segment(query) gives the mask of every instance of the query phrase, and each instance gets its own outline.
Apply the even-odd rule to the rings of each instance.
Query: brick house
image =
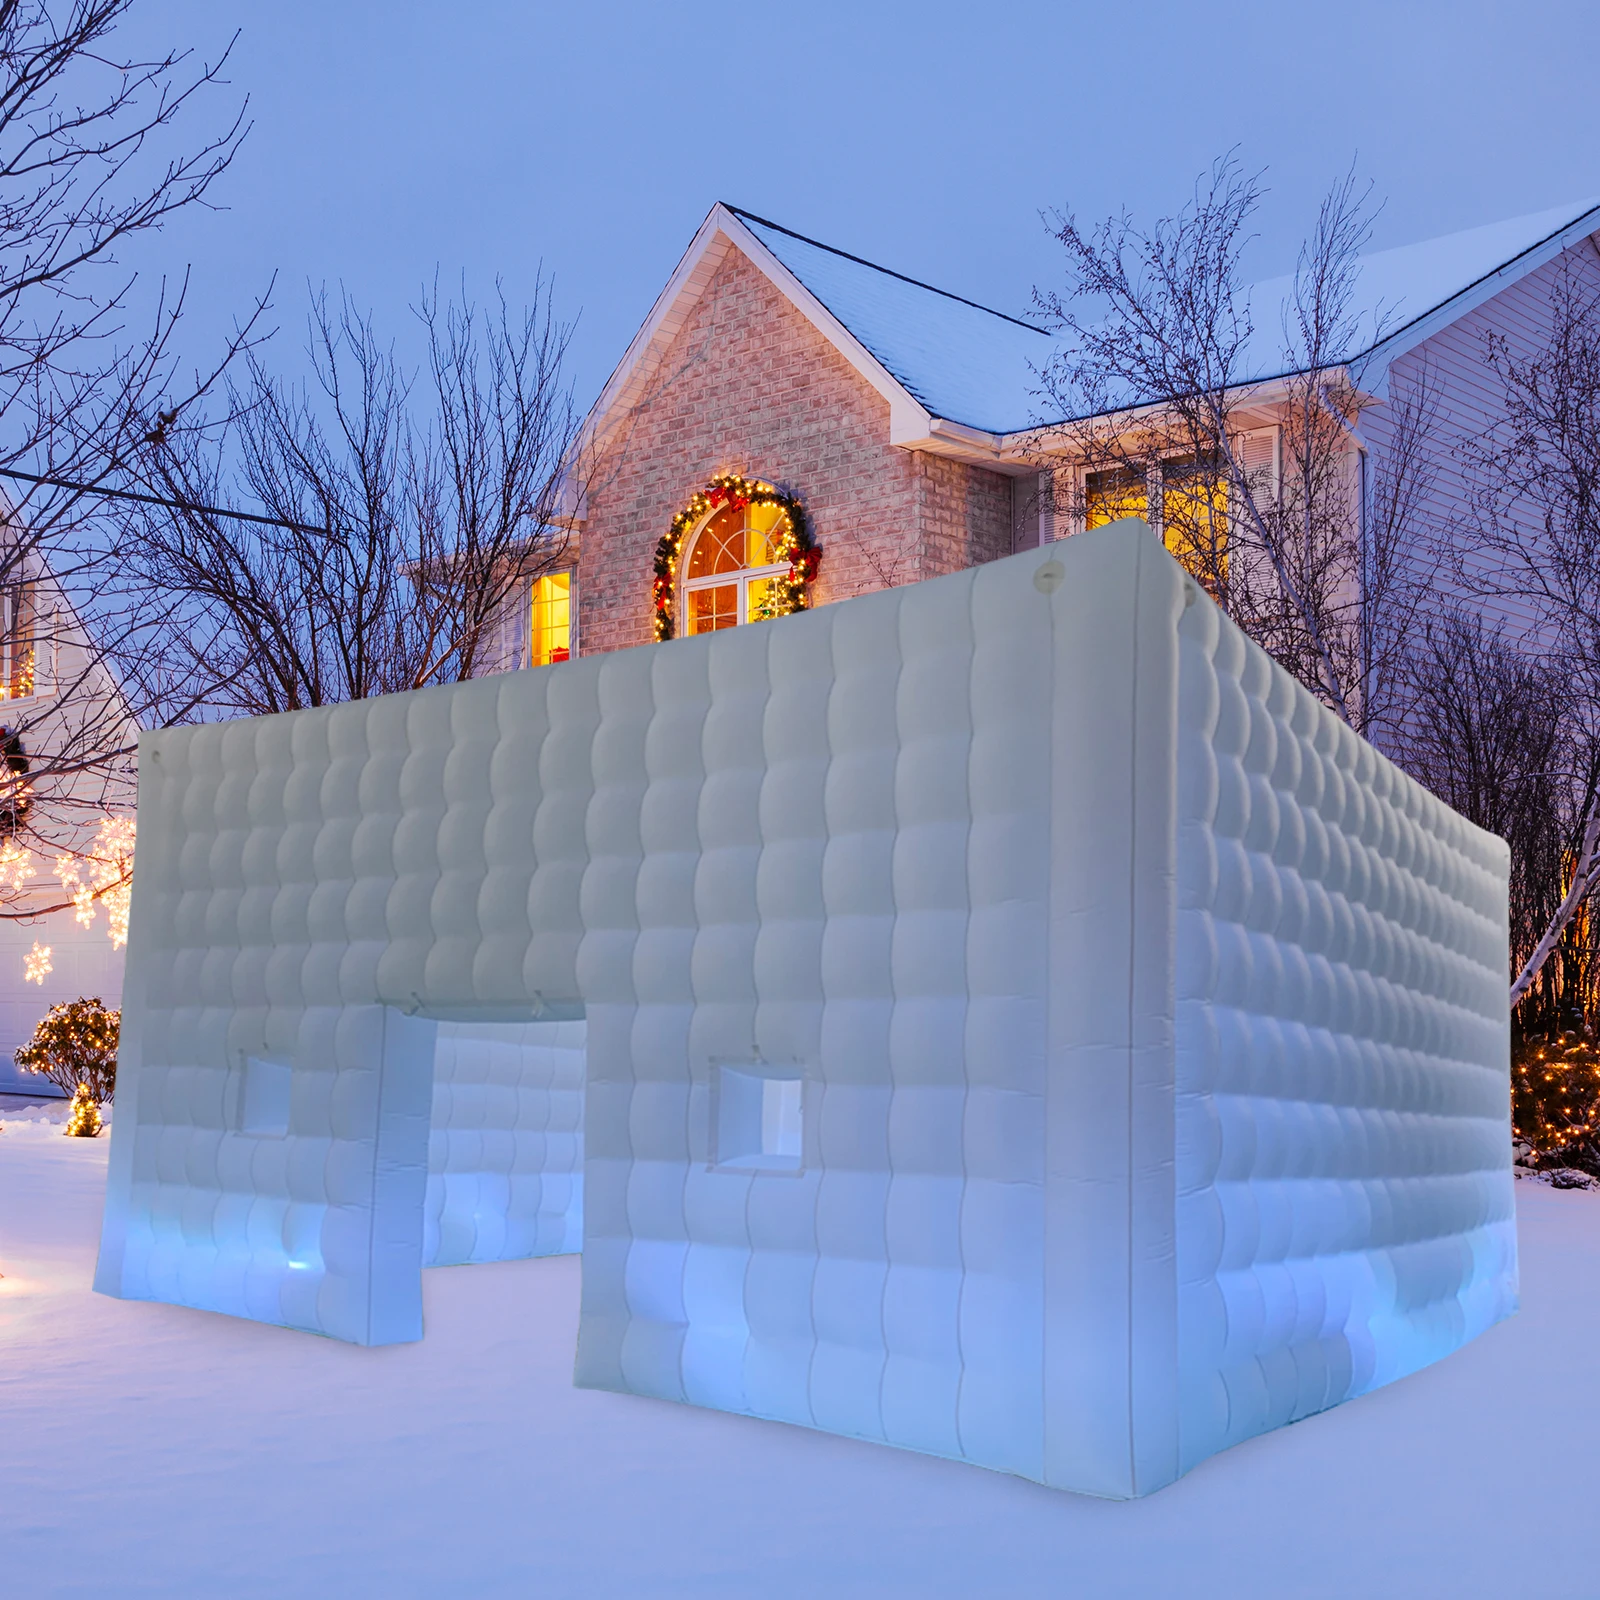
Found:
[[[1041,425],[1038,375],[1055,346],[1040,328],[874,265],[727,205],[713,207],[589,415],[584,434],[586,491],[574,510],[564,570],[541,580],[511,644],[512,658],[531,665],[645,643],[658,636],[653,570],[662,538],[717,474],[736,473],[787,490],[804,506],[821,558],[805,602],[814,605],[967,567],[1075,531],[1084,519],[1049,509],[1070,497],[1044,492],[1051,478],[1079,471],[1068,440]],[[1486,335],[1504,336],[1515,349],[1535,349],[1548,327],[1549,295],[1557,273],[1574,270],[1600,285],[1600,206],[1586,204],[1504,222],[1364,258],[1360,294],[1391,314],[1381,342],[1362,354],[1361,385],[1372,401],[1351,441],[1352,472],[1384,451],[1389,386],[1427,372],[1436,403],[1431,494],[1438,526],[1459,515],[1468,495],[1454,440],[1492,427],[1497,408],[1482,356]],[[665,592],[671,633],[697,632],[759,618],[764,585],[787,568],[760,526],[705,504],[684,529]],[[1280,354],[1267,337],[1241,418],[1247,457],[1271,468],[1285,393]]]
[[[1031,367],[1048,354],[1049,339],[1025,323],[913,282],[719,204],[708,217],[590,414],[585,441],[592,465],[568,553],[575,578],[571,633],[542,628],[537,592],[530,657],[536,663],[563,649],[608,650],[649,642],[654,636],[651,576],[658,543],[689,499],[719,472],[737,472],[790,489],[803,501],[823,554],[812,605],[956,570],[1011,552],[1032,504],[1035,526],[1021,541],[1037,543],[1036,473],[1019,459],[1002,459],[987,443],[995,429],[1026,423]],[[700,615],[675,594],[679,633],[729,623],[728,612]],[[900,321],[908,310],[924,323],[902,349]],[[697,528],[685,539],[681,573],[693,568]]]

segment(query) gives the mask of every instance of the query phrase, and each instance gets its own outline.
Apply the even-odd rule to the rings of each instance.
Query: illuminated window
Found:
[[[741,508],[727,507],[713,515],[696,536],[684,568],[684,631],[689,634],[708,632],[770,617],[769,594],[773,580],[788,573],[788,561],[773,561],[770,545],[786,516],[781,506],[759,504]]]
[[[34,585],[20,584],[6,587],[3,592],[3,613],[0,617],[0,699],[26,698],[36,693],[37,619]]]
[[[538,666],[567,661],[570,657],[571,627],[571,573],[555,573],[539,577],[532,586],[530,622],[530,666]]]
[[[1162,499],[1162,535],[1165,546],[1204,586],[1211,588],[1226,579],[1228,550],[1228,490],[1225,476],[1214,461],[1164,461],[1161,471]]]
[[[1188,460],[1164,460],[1159,469],[1160,497],[1159,527],[1165,547],[1203,583],[1226,574],[1228,497],[1226,479],[1215,465]],[[1145,475],[1125,467],[1085,474],[1085,528],[1092,529],[1127,517],[1150,521],[1148,481]]]
[[[1148,493],[1144,475],[1125,468],[1087,473],[1085,481],[1085,527],[1091,529],[1125,518],[1148,519]]]

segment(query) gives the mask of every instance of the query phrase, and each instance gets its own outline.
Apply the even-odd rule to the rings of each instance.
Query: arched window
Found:
[[[772,581],[789,573],[789,559],[778,559],[769,542],[786,517],[782,506],[756,503],[744,506],[726,506],[712,515],[695,535],[682,571],[684,633],[693,634],[714,631],[774,615],[771,598]]]

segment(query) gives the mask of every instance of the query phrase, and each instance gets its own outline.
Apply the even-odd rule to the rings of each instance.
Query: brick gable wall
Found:
[[[918,466],[921,559],[919,577],[932,577],[986,562],[1012,551],[1012,479],[945,458],[918,452],[915,456]]]
[[[662,363],[652,393],[623,427],[595,472],[582,539],[578,588],[580,650],[585,654],[649,643],[653,637],[650,586],[655,547],[679,508],[715,471],[734,470],[783,484],[803,497],[823,549],[822,571],[812,596],[814,605],[951,571],[1008,553],[1011,547],[1011,482],[1004,476],[889,444],[889,406],[743,255],[731,249]]]

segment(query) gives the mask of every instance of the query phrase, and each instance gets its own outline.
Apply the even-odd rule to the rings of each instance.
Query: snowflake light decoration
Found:
[[[0,889],[17,892],[35,875],[30,853],[13,838],[7,838],[0,847]]]
[[[94,847],[84,858],[63,853],[55,858],[55,874],[74,905],[76,921],[86,929],[94,924],[98,904],[104,906],[107,914],[108,932],[114,948],[122,948],[126,942],[136,831],[134,818],[105,816],[101,819]]]

